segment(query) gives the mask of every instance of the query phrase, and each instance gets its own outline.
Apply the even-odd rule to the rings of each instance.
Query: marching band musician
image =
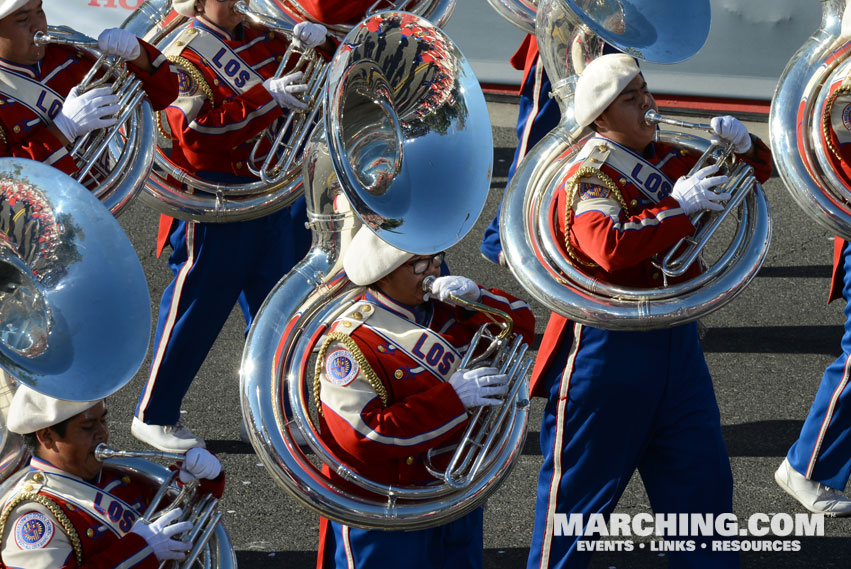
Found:
[[[503,310],[514,318],[515,330],[529,342],[534,332],[534,317],[526,303],[496,289],[485,289],[463,276],[442,276],[433,281],[433,298],[424,295],[422,285],[426,276],[438,277],[444,253],[421,256],[395,249],[363,226],[356,234],[344,255],[344,267],[351,282],[367,288],[352,306],[333,323],[318,355],[317,372],[320,382],[321,430],[330,449],[356,472],[384,484],[414,485],[432,480],[423,464],[428,449],[445,447],[457,441],[467,424],[468,408],[501,403],[498,397],[506,392],[506,377],[493,368],[457,369],[462,356],[476,330],[487,317],[443,302],[452,294]],[[334,567],[381,568],[397,565],[400,558],[413,568],[482,567],[482,511],[480,507],[463,518],[435,528],[415,531],[364,530],[321,519],[318,569]]]
[[[557,314],[551,314],[532,376],[532,393],[548,397],[541,428],[541,446],[544,457],[538,483],[535,522],[528,567],[588,567],[591,548],[579,549],[580,536],[554,535],[553,526],[557,514],[582,514],[585,525],[593,514],[608,518],[637,467],[655,513],[693,513],[706,515],[732,512],[733,481],[711,378],[699,341],[697,323],[646,331],[611,331],[571,322]],[[654,142],[655,128],[645,123],[644,114],[656,105],[634,59],[621,53],[599,56],[580,74],[575,93],[576,121],[597,131],[575,156],[557,196],[560,233],[555,238],[564,244],[564,256],[591,277],[617,285],[651,288],[660,285],[660,275],[650,260],[696,230],[689,217],[700,210],[718,210],[729,194],[712,192],[727,179],[712,165],[686,177],[696,158],[663,143]],[[712,118],[713,138],[732,142],[737,156],[754,166],[756,179],[764,181],[771,175],[771,151],[732,116]],[[694,552],[670,551],[670,566],[701,568],[739,567],[738,553],[711,552],[698,546]],[[692,278],[700,269],[695,267],[684,278]]]
[[[775,479],[779,486],[811,512],[834,516],[851,516],[851,498],[843,494],[851,474],[851,390],[849,386],[851,350],[851,251],[845,239],[835,235],[833,272],[827,303],[842,297],[846,302],[844,331],[840,346],[842,354],[824,370],[820,384],[798,438],[791,446],[775,474]],[[829,88],[830,96],[838,95],[831,110],[829,127],[820,131],[824,143],[835,152],[825,153],[834,170],[846,183],[851,183],[851,130],[843,114],[849,101],[847,95],[837,93],[844,78],[838,78]],[[849,14],[850,4],[846,11],[846,18]]]
[[[147,383],[140,396],[130,431],[137,438],[161,450],[179,452],[205,443],[179,421],[181,402],[235,304],[239,303],[248,326],[272,287],[308,252],[310,240],[303,197],[289,207],[259,219],[227,223],[188,222],[161,216],[157,253],[161,253],[167,240],[174,249],[168,262],[175,277],[162,296],[155,337],[153,359]],[[306,109],[307,105],[296,96],[307,91],[300,72],[290,72],[278,78],[272,77],[290,41],[278,32],[250,27],[234,9],[235,0],[175,0],[174,10],[193,19],[165,54],[180,65],[180,96],[165,112],[175,140],[170,160],[190,173],[212,182],[237,183],[256,181],[246,166],[256,137],[281,116]],[[294,29],[295,42],[305,49],[327,44],[325,27],[311,23],[299,23]]]
[[[8,427],[10,431],[22,434],[32,455],[28,473],[2,499],[0,567],[11,569],[115,569],[132,567],[156,569],[162,560],[182,560],[193,544],[181,540],[182,534],[192,528],[192,521],[175,522],[182,510],[174,509],[151,523],[140,518],[158,488],[150,484],[103,465],[94,456],[94,449],[109,438],[106,420],[107,411],[104,401],[72,402],[45,396],[22,384],[16,391],[9,410]],[[224,477],[219,460],[205,449],[194,449],[187,453],[180,470],[180,481],[201,480],[200,490],[220,497],[224,488]]]
[[[47,23],[41,0],[0,0],[0,155],[28,158],[46,163],[70,175],[78,171],[78,165],[68,152],[77,138],[96,129],[112,126],[117,122],[118,100],[107,85],[80,93],[76,87],[92,67],[93,60],[78,48],[62,45],[35,46],[33,38],[37,31],[47,32]],[[141,81],[154,109],[163,109],[176,98],[178,91],[177,75],[160,52],[128,31],[118,28],[103,30],[98,39],[98,48],[105,54],[125,59],[128,67]]]

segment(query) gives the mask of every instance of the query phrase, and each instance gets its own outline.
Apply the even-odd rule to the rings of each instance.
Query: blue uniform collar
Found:
[[[427,326],[433,314],[433,308],[431,302],[425,302],[416,306],[411,306],[397,301],[378,290],[372,289],[368,289],[365,295],[366,300],[376,304],[389,311],[405,319],[423,326]]]

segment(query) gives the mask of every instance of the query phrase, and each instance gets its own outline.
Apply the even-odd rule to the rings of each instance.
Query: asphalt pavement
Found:
[[[735,481],[735,511],[741,520],[754,513],[803,513],[803,509],[776,486],[772,475],[800,430],[825,367],[838,355],[843,321],[843,302],[826,305],[832,255],[832,236],[803,214],[775,175],[765,186],[773,214],[773,238],[765,265],[749,288],[728,306],[704,319],[707,330],[703,345],[714,381]],[[274,484],[249,445],[239,441],[240,412],[238,374],[244,337],[244,323],[238,309],[233,312],[184,401],[184,422],[221,458],[227,473],[227,487],[221,505],[224,521],[232,537],[240,568],[305,569],[315,566],[319,517]],[[485,518],[485,566],[489,568],[523,568],[531,537],[536,479],[541,460],[538,433],[543,400],[534,399],[528,437],[518,464],[501,489],[488,501]],[[475,228],[446,257],[451,268],[489,286],[497,286],[523,298],[529,298],[508,271],[482,259],[478,247],[484,228],[496,212],[516,142],[514,131],[517,109],[514,103],[490,102],[495,146],[494,174],[487,205]],[[827,519],[824,536],[780,539],[799,542],[800,552],[746,553],[741,556],[744,568],[846,568],[851,557],[851,520]],[[137,201],[119,219],[134,245],[147,275],[155,318],[161,293],[172,277],[165,258],[154,256],[158,215]],[[131,383],[108,399],[113,447],[131,449],[145,448],[128,433],[133,410],[150,365],[148,360]],[[646,539],[631,552],[597,553],[592,568],[654,568],[667,566],[666,554],[654,551]],[[639,478],[634,476],[616,511],[631,514],[651,511]],[[538,336],[543,332],[548,311],[534,302]],[[767,140],[767,122],[747,122],[752,131]],[[636,368],[653,363],[635,362]]]

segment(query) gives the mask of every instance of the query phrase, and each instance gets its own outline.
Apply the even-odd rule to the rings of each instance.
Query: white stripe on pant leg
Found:
[[[827,429],[833,417],[838,400],[848,383],[849,377],[849,371],[851,371],[851,357],[846,357],[846,361],[844,367],[843,378],[833,394],[824,419],[821,426],[812,454],[805,473],[805,478],[811,479],[819,453],[825,437]]]
[[[146,386],[142,402],[140,406],[139,419],[144,422],[146,407],[150,399],[151,395],[165,351],[175,323],[183,286],[188,274],[194,263],[194,242],[195,222],[186,222],[186,243],[188,254],[187,259],[177,276],[167,320],[159,343],[157,347],[154,359]]]
[[[572,344],[560,383],[559,394],[559,401],[557,410],[556,434],[553,446],[553,476],[550,487],[546,518],[546,527],[542,542],[541,561],[540,568],[548,568],[550,561],[550,551],[552,543],[555,508],[557,507],[558,491],[562,474],[562,448],[564,437],[564,419],[568,392],[574,363],[579,347],[582,324],[574,323]]]
[[[543,67],[540,60],[539,54],[536,58],[536,65],[533,90],[533,105],[527,117],[526,122],[520,143],[520,149],[517,162],[518,163],[526,156],[528,143],[533,125],[539,109],[539,101],[542,81]]]
[[[343,541],[345,554],[346,558],[347,569],[355,569],[355,567],[349,535],[350,529],[348,525],[341,524],[342,530],[341,532]]]

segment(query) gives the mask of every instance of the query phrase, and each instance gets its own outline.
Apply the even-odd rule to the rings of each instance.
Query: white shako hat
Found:
[[[26,434],[35,432],[41,429],[55,425],[89,409],[101,401],[69,401],[54,398],[37,392],[22,383],[18,388],[12,400],[9,410],[7,422],[8,429],[12,432],[20,434]]]
[[[190,18],[195,16],[196,12],[195,8],[196,0],[173,0],[173,9],[179,14]]]
[[[4,18],[10,15],[25,5],[29,0],[0,0],[0,19]]]
[[[624,89],[640,72],[639,68],[633,57],[625,54],[608,54],[599,57],[588,64],[578,78],[574,96],[574,116],[580,127],[587,127],[602,114]]]
[[[366,286],[371,285],[390,273],[415,256],[414,254],[401,250],[387,243],[379,237],[366,226],[361,227],[349,243],[343,261],[343,266],[347,275],[352,282],[359,286]]]

